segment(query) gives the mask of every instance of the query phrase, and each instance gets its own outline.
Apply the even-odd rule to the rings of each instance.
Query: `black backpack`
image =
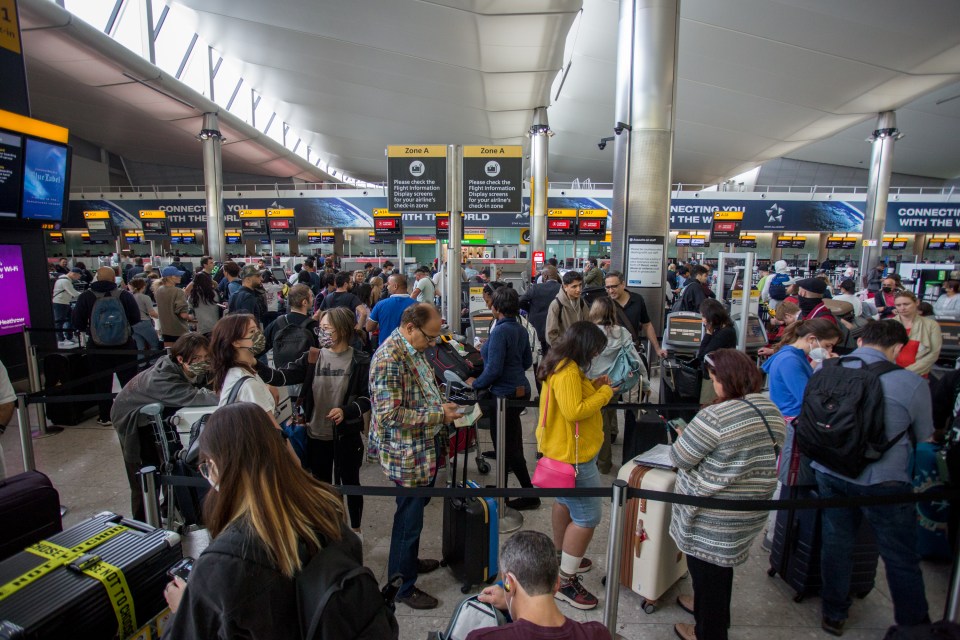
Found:
[[[346,638],[361,640],[386,640],[399,638],[399,628],[394,614],[393,603],[396,587],[390,585],[381,591],[374,574],[351,553],[348,540],[343,539],[338,542],[328,543],[306,562],[295,580],[301,636],[304,640]],[[305,550],[301,548],[301,558]]]
[[[313,336],[306,327],[312,319],[308,314],[300,323],[291,324],[286,315],[276,319],[278,326],[273,338],[274,368],[280,368],[289,363],[297,360],[314,345]]]
[[[875,462],[907,432],[903,432],[887,441],[884,420],[884,394],[879,376],[901,368],[885,360],[868,365],[859,357],[849,356],[824,361],[821,369],[810,378],[806,388],[800,413],[795,422],[797,444],[803,454],[827,468],[850,478],[857,478],[868,465]],[[843,362],[855,361],[860,363],[860,367],[844,367]]]
[[[769,286],[768,293],[770,298],[776,301],[783,301],[787,296],[786,283],[790,278],[789,274],[783,273],[776,273],[772,278]]]

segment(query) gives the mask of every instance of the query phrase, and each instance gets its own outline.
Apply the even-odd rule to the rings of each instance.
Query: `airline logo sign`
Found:
[[[744,211],[718,211],[714,213],[711,234],[711,240],[724,243],[736,243],[739,239],[741,226],[744,215]]]
[[[522,147],[518,145],[504,146],[463,146],[462,178],[462,190],[464,202],[464,213],[488,212],[516,213],[522,211]]]
[[[374,209],[373,212],[375,237],[380,241],[395,241],[403,238],[403,227],[402,214],[384,209]]]
[[[446,145],[392,145],[387,148],[388,164],[388,207],[390,211],[399,213],[410,212],[436,212],[446,210],[446,155],[447,149]]]

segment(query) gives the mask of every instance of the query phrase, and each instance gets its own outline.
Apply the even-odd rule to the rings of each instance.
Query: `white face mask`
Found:
[[[811,350],[808,355],[809,355],[810,359],[816,362],[821,362],[829,357],[829,352],[820,345],[819,340],[817,340],[817,347]]]

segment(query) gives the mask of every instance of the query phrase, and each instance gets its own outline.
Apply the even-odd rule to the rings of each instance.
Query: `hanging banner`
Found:
[[[652,236],[628,235],[627,275],[627,287],[652,288],[660,288],[662,284],[662,276],[664,268],[664,236]]]
[[[522,211],[522,146],[463,146],[462,177],[463,211],[469,213],[484,212],[517,213]]]
[[[387,150],[388,162],[388,209],[394,212],[435,212],[447,210],[446,195],[446,145],[390,145]]]

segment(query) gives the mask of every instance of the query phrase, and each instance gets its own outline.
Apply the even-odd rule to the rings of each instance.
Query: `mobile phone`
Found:
[[[171,578],[180,577],[183,581],[187,582],[195,561],[195,559],[191,557],[184,557],[167,570],[167,576]]]

